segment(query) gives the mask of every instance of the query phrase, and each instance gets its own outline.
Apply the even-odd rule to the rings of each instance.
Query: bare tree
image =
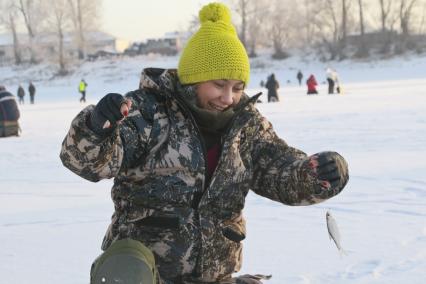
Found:
[[[36,31],[41,22],[43,11],[41,7],[41,2],[38,0],[19,0],[17,4],[18,9],[20,12],[24,20],[25,26],[27,30],[29,42],[28,42],[30,54],[30,63],[36,63],[37,61],[36,57],[35,46],[34,47],[35,41]]]
[[[312,35],[311,37],[312,32],[311,15],[312,17],[311,10],[311,5],[308,4],[312,1],[306,0],[304,1],[305,15],[305,22],[305,41],[306,45],[311,45],[312,43]]]
[[[320,11],[320,16],[322,20],[315,22],[320,37],[321,45],[325,47],[329,56],[329,60],[335,60],[338,54],[340,26],[338,21],[337,8],[335,2],[331,0],[324,0],[323,5],[324,8]]]
[[[85,58],[86,54],[86,38],[85,34],[92,29],[96,27],[100,11],[101,4],[101,0],[68,0],[68,3],[76,37],[78,49],[78,55],[80,59]]]
[[[397,10],[397,3],[392,0],[379,0],[380,15],[379,20],[380,18],[381,31],[382,35],[381,36],[381,44],[382,46],[379,51],[382,53],[388,53],[391,49],[396,40],[395,33],[395,26],[399,19],[399,14]]]
[[[267,15],[269,11],[269,2],[265,0],[250,1],[246,0],[234,0],[229,2],[231,2],[231,6],[236,13],[236,14],[240,19],[240,22],[238,18],[236,26],[237,26],[239,37],[244,46],[245,46],[249,56],[256,56],[256,48],[259,40],[262,40],[262,30],[265,25],[265,17],[267,20]]]
[[[392,8],[392,0],[379,0],[380,8],[380,13],[381,27],[382,37],[384,38],[381,50],[379,50],[383,53],[385,53],[389,52],[391,43],[390,32],[392,28],[392,26],[388,26],[388,22]]]
[[[413,14],[413,9],[417,1],[418,0],[400,0],[398,10],[400,28],[401,34],[400,39],[397,43],[395,50],[396,53],[404,53],[408,49],[414,47],[415,43],[409,39],[411,31],[411,27]]]
[[[328,27],[329,21],[328,22],[329,16],[325,9],[326,5],[325,0],[304,0],[306,1],[292,3],[292,6],[297,3],[297,10],[294,11],[295,15],[299,18],[292,26],[287,28],[295,29],[293,30],[294,36],[292,39],[294,41],[292,45],[298,48],[302,48],[304,51],[308,51],[320,42],[323,42],[324,36],[329,31]],[[327,32],[323,31],[326,26]]]
[[[379,0],[380,5],[381,19],[381,23],[382,33],[385,33],[387,29],[387,20],[391,11],[392,3],[392,1],[390,0]]]
[[[289,28],[292,24],[294,19],[292,16],[292,10],[290,10],[290,5],[288,5],[287,1],[277,0],[271,3],[273,3],[271,7],[272,10],[270,15],[269,30],[270,39],[272,42],[274,51],[273,58],[278,59],[282,59],[286,58],[290,55],[286,50],[288,46],[293,31]]]
[[[192,15],[191,19],[188,24],[187,29],[186,29],[189,34],[192,35],[199,29],[200,25],[200,23],[198,15]]]
[[[345,50],[347,42],[348,26],[349,18],[350,0],[342,0],[341,3],[341,32],[339,42],[339,47],[338,51],[339,57],[340,59],[344,59],[346,56],[345,54]]]
[[[22,58],[21,49],[19,41],[17,32],[18,12],[17,8],[13,0],[4,0],[0,2],[0,6],[2,13],[0,13],[0,22],[7,30],[11,32],[13,40],[13,47],[15,64],[18,65],[22,63]]]
[[[317,28],[317,32],[322,42],[321,46],[325,48],[330,60],[338,59],[342,60],[346,57],[345,50],[347,43],[347,36],[350,30],[352,18],[353,15],[350,14],[350,4],[349,0],[336,1],[332,0],[324,0],[317,4],[323,8],[317,12],[319,19],[315,21],[315,25]]]
[[[58,56],[59,74],[63,75],[67,74],[66,64],[64,50],[64,37],[66,32],[70,25],[68,12],[69,8],[67,0],[56,0],[51,2],[50,3],[50,11],[49,20],[51,23],[57,36],[58,42]]]
[[[248,33],[246,37],[246,42],[248,49],[249,56],[253,57],[257,56],[256,49],[259,42],[266,40],[265,32],[264,25],[265,27],[264,21],[268,18],[269,10],[269,1],[265,0],[259,0],[251,2],[251,10],[246,14],[248,15],[247,20],[247,29]]]
[[[347,31],[348,15],[347,0],[342,0],[342,14],[341,27],[342,32],[341,39],[341,43],[342,49],[345,48],[347,37]]]
[[[426,32],[424,31],[426,20],[426,0],[424,4],[423,2],[423,7],[421,15],[421,20],[419,26],[418,32],[419,34],[423,34]]]
[[[236,11],[241,18],[241,22],[239,34],[239,37],[244,46],[248,45],[247,44],[246,42],[247,24],[247,13],[249,2],[248,0],[237,0]]]
[[[360,33],[361,35],[359,46],[357,53],[357,56],[360,57],[366,57],[368,54],[368,52],[365,40],[365,32],[364,13],[363,0],[358,0],[359,14]]]
[[[401,32],[403,37],[407,37],[410,33],[410,23],[412,16],[413,9],[417,1],[418,0],[400,0],[399,11]]]
[[[304,26],[300,29],[304,31],[304,40],[305,46],[312,46],[315,44],[316,32],[317,27],[321,25],[321,10],[323,10],[322,4],[318,5],[318,1],[305,0],[303,4],[304,13],[300,14],[301,21]]]

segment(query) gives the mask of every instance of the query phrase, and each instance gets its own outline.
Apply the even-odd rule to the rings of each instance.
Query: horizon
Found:
[[[201,7],[208,3],[212,2],[212,0],[184,0],[180,1],[166,0],[149,1],[145,0],[124,0],[120,1],[112,0],[103,0],[101,11],[99,19],[99,25],[95,28],[98,30],[114,36],[117,40],[123,40],[131,42],[142,41],[153,38],[161,38],[167,33],[176,31],[187,30],[193,16],[197,16]],[[26,34],[27,32],[24,26],[20,24],[18,27],[18,34]],[[5,27],[0,26],[0,34],[11,34]],[[226,3],[226,1],[219,1],[218,2]],[[165,11],[164,7],[169,7]]]

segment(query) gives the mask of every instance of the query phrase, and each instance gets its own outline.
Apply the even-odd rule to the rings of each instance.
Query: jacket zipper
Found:
[[[203,195],[207,188],[206,181],[207,173],[208,169],[207,156],[206,146],[200,130],[196,122],[194,117],[191,112],[186,105],[185,102],[181,101],[178,95],[176,100],[180,106],[189,116],[191,121],[197,132],[198,137],[201,143],[201,147],[203,152],[205,168],[204,173],[204,178],[202,188],[202,193],[197,193],[194,197],[193,203],[191,207],[194,209],[194,217],[198,222],[197,226],[199,227],[200,239],[200,246],[202,242],[202,235],[201,228],[200,215],[198,209],[199,204]],[[201,247],[197,256],[194,269],[192,273],[193,277],[197,278],[201,276],[203,271],[202,264],[201,253],[202,255],[202,247]]]
[[[261,92],[255,95],[248,100],[245,104],[240,106],[237,111],[232,118],[224,132],[224,134],[221,139],[221,142],[222,146],[225,146],[225,140],[226,142],[234,122],[237,118],[239,114],[243,111],[245,107],[255,100],[256,102],[259,96],[263,93]],[[219,168],[222,157],[224,150],[225,147],[221,147],[221,154],[220,152],[218,163],[213,173],[212,174],[210,181],[212,181],[213,180],[217,169]]]
[[[177,101],[181,108],[182,107],[189,116],[192,123],[197,132],[198,137],[201,143],[201,147],[203,152],[204,162],[205,169],[204,170],[204,174],[203,187],[202,185],[203,193],[207,188],[206,180],[208,167],[207,156],[207,151],[204,139],[194,117],[189,109],[181,99],[177,95]],[[197,206],[195,207],[198,207],[198,203]]]
[[[196,204],[193,204],[194,213],[199,223],[200,219],[198,207],[203,195],[206,193],[212,181],[220,162],[222,158],[224,147],[222,147],[217,166],[215,170],[212,174],[210,181],[207,186],[206,181],[208,167],[206,146],[203,137],[194,117],[191,112],[183,101],[177,96],[176,100],[189,116],[193,124],[197,131],[198,136],[201,142],[204,158],[205,163],[203,191],[200,196],[197,200]],[[254,96],[243,106],[241,106],[232,118],[230,122],[225,131],[226,134],[223,137],[227,138],[234,122],[237,117],[242,111],[252,100],[256,100],[263,93],[259,93]],[[202,265],[202,261],[200,258],[201,255],[198,255],[197,258],[195,268],[193,272],[193,276],[198,277],[202,275],[203,268]],[[227,139],[221,138],[221,144]],[[198,225],[201,226],[200,222]],[[201,227],[200,232],[201,234]],[[201,269],[201,271],[198,270]]]

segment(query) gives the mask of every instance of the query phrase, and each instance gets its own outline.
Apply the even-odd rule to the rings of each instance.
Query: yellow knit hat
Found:
[[[231,22],[231,14],[228,8],[224,5],[220,3],[210,3],[202,8],[199,13],[199,18],[201,23],[201,27],[189,40],[181,55],[178,67],[178,73],[179,79],[182,84],[189,84],[206,81],[224,79],[241,80],[247,85],[249,80],[250,70],[249,60],[245,49],[238,37],[234,27]]]

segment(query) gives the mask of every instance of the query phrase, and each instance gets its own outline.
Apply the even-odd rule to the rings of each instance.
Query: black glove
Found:
[[[310,164],[316,177],[320,180],[323,187],[327,189],[337,190],[337,193],[341,191],[347,183],[349,178],[348,167],[347,163],[343,157],[339,154],[335,152],[322,152],[311,156]]]
[[[126,100],[121,94],[115,93],[109,93],[100,100],[97,104],[95,108],[92,112],[89,121],[89,128],[94,131],[97,135],[105,136],[111,133],[115,128],[117,126],[117,122],[123,119],[125,117],[121,112],[121,105],[126,104]],[[105,123],[109,120],[109,125]]]

